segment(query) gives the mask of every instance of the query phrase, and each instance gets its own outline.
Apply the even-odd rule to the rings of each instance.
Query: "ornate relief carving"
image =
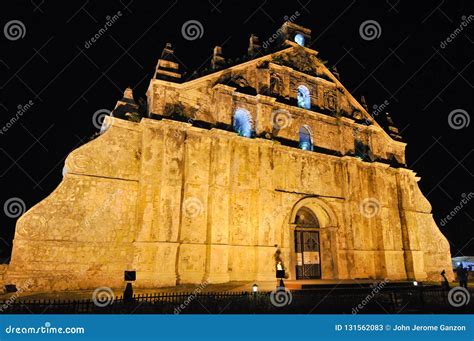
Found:
[[[336,111],[337,109],[337,94],[335,90],[333,89],[325,89],[323,94],[324,102],[324,107],[332,111]]]
[[[318,75],[318,66],[319,60],[315,56],[307,54],[302,49],[298,49],[293,52],[283,55],[274,56],[272,59],[273,63],[281,65],[290,67],[301,72],[313,75]]]
[[[270,94],[275,95],[282,95],[283,93],[283,81],[281,77],[275,73],[272,72],[270,76]]]
[[[250,85],[246,78],[245,78],[241,75],[236,75],[231,77],[231,82],[239,87],[249,87]]]

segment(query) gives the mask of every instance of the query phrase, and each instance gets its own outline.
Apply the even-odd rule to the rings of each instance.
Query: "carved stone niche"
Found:
[[[333,111],[337,111],[337,94],[335,89],[331,89],[325,88],[324,91],[323,95],[324,107],[329,110]]]
[[[213,87],[214,93],[214,97],[215,101],[214,108],[214,117],[216,118],[216,122],[227,125],[232,125],[232,117],[233,97],[236,88],[223,84],[217,84]]]
[[[317,74],[317,68],[318,60],[314,55],[309,55],[302,50],[298,49],[287,54],[273,56],[271,62],[278,65],[283,66],[289,67],[295,70],[309,75],[316,76]]]
[[[352,116],[350,117],[356,120],[361,120],[363,119],[363,115],[361,111],[356,109],[354,109],[350,116]]]
[[[241,75],[237,74],[231,77],[231,82],[239,87],[246,87],[250,86],[250,85],[246,78]]]
[[[230,78],[230,80],[226,83],[230,86],[235,87],[238,92],[240,92],[255,96],[256,94],[257,96],[257,91],[253,85],[248,80],[244,75],[240,74],[233,74]]]
[[[263,60],[265,61],[261,61],[257,63],[257,66],[256,64],[257,69],[268,69],[269,67],[269,61],[267,60]]]
[[[276,73],[272,72],[271,72],[270,76],[270,80],[269,91],[270,95],[277,96],[275,97],[283,96],[284,89],[284,85],[282,77]]]

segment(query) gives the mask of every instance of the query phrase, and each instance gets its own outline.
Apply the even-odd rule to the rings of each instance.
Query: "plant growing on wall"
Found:
[[[129,121],[133,122],[137,122],[137,123],[141,121],[142,115],[140,113],[136,112],[129,112],[125,114],[125,115]]]
[[[179,101],[175,103],[167,103],[165,106],[164,112],[164,116],[166,116],[176,118],[189,118],[194,119],[197,111],[198,111],[198,109],[185,104]]]

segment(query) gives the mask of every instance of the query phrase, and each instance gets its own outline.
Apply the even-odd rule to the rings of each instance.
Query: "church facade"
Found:
[[[340,82],[337,70],[330,70],[310,46],[311,31],[287,21],[278,31],[279,37],[270,49],[262,49],[257,36],[251,36],[247,55],[243,60],[231,62],[224,57],[220,47],[215,48],[210,69],[203,74],[195,74],[185,80],[170,44],[164,49],[147,92],[147,115],[141,119],[127,120],[140,114],[132,93],[129,88],[110,117],[106,117],[100,136],[70,153],[66,160],[63,181],[53,193],[24,214],[17,222],[12,257],[7,272],[7,282],[20,286],[28,281],[31,288],[54,290],[123,286],[124,271],[136,271],[136,287],[159,287],[187,283],[275,280],[276,254],[290,279],[339,279],[438,280],[442,269],[452,278],[449,244],[432,219],[431,206],[418,187],[419,177],[405,164],[405,147],[390,117],[383,115],[384,125],[370,115],[365,101],[357,101]]]

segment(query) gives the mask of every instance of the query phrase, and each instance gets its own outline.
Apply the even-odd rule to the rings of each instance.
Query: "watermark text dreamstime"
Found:
[[[18,289],[15,293],[6,300],[3,303],[0,307],[0,313],[4,312],[6,310],[15,302],[22,292],[26,291],[33,283],[34,282],[30,279],[29,279],[20,287]]]
[[[193,293],[192,293],[188,296],[184,302],[174,309],[174,314],[179,314],[191,304],[191,302],[195,299],[197,295],[201,293],[204,288],[208,285],[208,282],[207,281],[203,281],[198,287],[194,289]]]
[[[34,104],[33,100],[29,100],[26,104],[22,105],[18,105],[17,108],[18,109],[16,113],[13,117],[11,117],[9,121],[5,123],[1,129],[0,130],[0,134],[2,135],[8,131]]]
[[[375,119],[377,116],[387,109],[387,108],[390,104],[391,103],[387,100],[384,101],[384,102],[379,105],[375,104],[372,106],[373,110],[374,111],[370,112],[371,117]],[[366,119],[365,124],[368,125],[372,122],[368,119]]]
[[[123,14],[120,10],[117,13],[112,16],[107,16],[106,18],[106,22],[89,40],[85,41],[84,48],[88,49],[102,37],[114,23],[118,21]]]
[[[447,215],[440,220],[439,224],[444,227],[453,218],[470,202],[470,200],[474,198],[474,192],[467,193],[469,194],[464,193],[461,195],[462,199],[460,200],[459,204],[454,207]]]
[[[283,32],[282,28],[279,28],[276,32],[265,41],[263,42],[262,46],[265,50],[267,48],[280,37],[283,33]],[[293,15],[289,16],[285,15],[283,20],[293,23],[300,15],[301,14],[297,11],[295,11],[295,13]]]
[[[466,16],[462,16],[462,21],[456,29],[444,40],[440,42],[440,48],[444,49],[452,42],[456,39],[458,35],[460,35],[464,29],[465,28],[474,20],[474,15],[470,14],[472,15]]]
[[[383,281],[378,283],[374,285],[372,290],[371,291],[357,306],[352,309],[352,314],[356,314],[360,312],[383,288],[389,281],[388,279],[384,279]]]
[[[8,334],[85,334],[85,328],[81,327],[53,327],[50,322],[45,322],[44,326],[34,327],[29,326],[27,327],[19,327],[10,325],[5,328],[5,333]]]

